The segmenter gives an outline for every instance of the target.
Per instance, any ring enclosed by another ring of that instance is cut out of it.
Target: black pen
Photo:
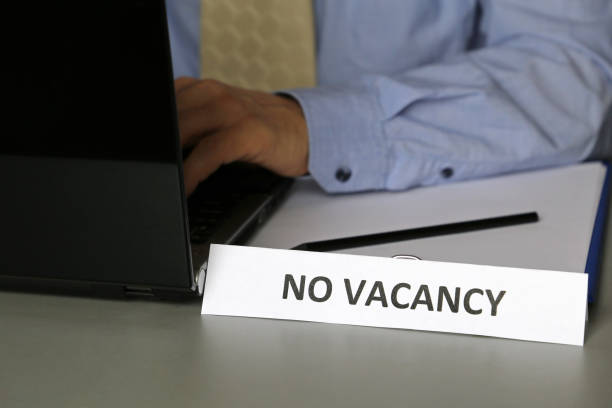
[[[293,248],[295,250],[300,250],[320,252],[325,252],[357,247],[376,245],[409,240],[433,237],[503,227],[537,222],[539,219],[537,212],[527,212],[518,214],[459,222],[454,223],[400,230],[349,237],[303,243]]]

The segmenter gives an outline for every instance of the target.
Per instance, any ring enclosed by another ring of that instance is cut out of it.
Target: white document
[[[584,273],[591,235],[605,175],[605,167],[600,163],[586,163],[577,165],[464,182],[460,182],[400,192],[379,192],[343,195],[328,195],[310,178],[298,179],[287,200],[248,244],[252,246],[274,248],[291,248],[305,242],[390,231],[536,211],[541,219],[538,223],[344,250],[344,253],[389,257],[399,254],[412,254],[426,260],[516,267],[543,270],[556,270]]]
[[[203,297],[202,314],[284,319],[381,327],[449,332],[578,345],[583,345],[587,294],[587,276],[583,274],[474,265],[395,259],[375,257],[218,245],[212,245]]]

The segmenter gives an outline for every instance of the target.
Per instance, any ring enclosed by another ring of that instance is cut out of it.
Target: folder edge
[[[611,166],[609,162],[605,161],[601,163],[606,167],[606,172],[597,211],[586,262],[585,271],[588,275],[588,303],[594,303],[596,299],[602,257],[604,236],[606,229],[608,208],[610,192],[610,173]]]

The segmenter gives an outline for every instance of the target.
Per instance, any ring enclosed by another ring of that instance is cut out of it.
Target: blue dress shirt
[[[608,0],[326,0],[315,0],[318,70],[318,87],[288,91],[301,105],[307,120],[310,142],[309,170],[321,186],[331,193],[379,189],[400,189],[493,175],[514,171],[573,163],[590,158],[612,156],[612,121],[604,122],[612,102],[612,1]]]
[[[200,77],[200,0],[166,0],[167,16],[173,65],[173,71],[175,78],[183,76]]]

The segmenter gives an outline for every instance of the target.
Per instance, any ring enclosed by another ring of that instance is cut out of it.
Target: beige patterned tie
[[[232,85],[253,89],[268,91],[299,87],[315,86],[315,61],[313,13],[311,0],[201,0],[201,62],[203,78],[214,78]]]

